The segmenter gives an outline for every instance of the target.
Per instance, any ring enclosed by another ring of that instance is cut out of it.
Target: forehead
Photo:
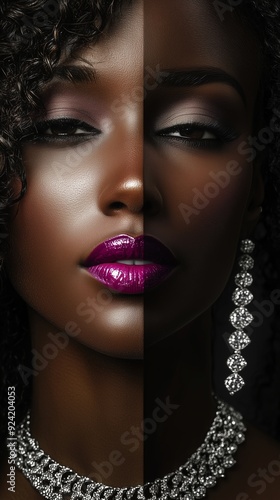
[[[255,99],[259,84],[261,63],[261,54],[258,42],[249,27],[239,17],[237,11],[226,14],[223,23],[219,17],[212,1],[208,0],[146,0],[144,11],[144,32],[145,64],[152,65],[159,64],[162,69],[183,69],[205,67],[217,68],[229,74],[239,82],[248,98],[249,102]]]
[[[123,6],[122,15],[106,30],[97,43],[82,51],[79,55],[96,70],[96,86],[101,93],[117,94],[127,87],[137,87],[143,83],[143,74],[154,69],[184,71],[208,67],[222,71],[233,77],[241,86],[245,94],[249,110],[253,109],[259,86],[261,62],[261,53],[258,42],[247,24],[238,17],[237,10],[226,15],[222,22],[211,0],[135,0]]]

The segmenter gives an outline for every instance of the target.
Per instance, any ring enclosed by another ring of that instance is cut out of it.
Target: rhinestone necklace
[[[185,464],[175,471],[159,479],[141,486],[122,488],[116,488],[95,482],[91,479],[77,474],[67,467],[60,465],[47,455],[39,446],[38,442],[31,436],[30,427],[30,413],[28,413],[24,421],[17,427],[16,436],[18,446],[16,464],[35,489],[46,499],[53,500],[144,500],[168,500],[172,499],[193,500],[205,498],[208,489],[214,486],[219,478],[224,477],[226,469],[232,467],[236,462],[233,456],[239,446],[245,439],[244,434],[246,430],[240,414],[227,404],[218,400],[216,415],[203,443]]]

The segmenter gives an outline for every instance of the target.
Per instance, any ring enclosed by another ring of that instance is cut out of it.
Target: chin
[[[134,360],[143,360],[144,356],[144,335],[143,328],[139,328],[139,324],[144,324],[142,322],[138,324],[138,328],[131,329],[128,325],[123,325],[123,329],[120,325],[115,325],[110,328],[106,327],[108,325],[102,325],[102,327],[95,327],[94,331],[86,331],[82,328],[79,336],[74,341],[84,346],[88,349],[112,358]]]

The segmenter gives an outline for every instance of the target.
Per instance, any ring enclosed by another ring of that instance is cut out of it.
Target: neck
[[[162,406],[159,401],[170,403],[170,408],[166,409],[165,416],[161,413],[163,421],[158,424],[156,431],[148,437],[145,447],[145,481],[153,480],[157,477],[161,477],[182,465],[202,443],[214,417],[216,404],[212,397],[211,352],[211,324],[210,313],[206,313],[186,327],[164,341],[158,346],[154,346],[145,353],[145,418],[151,417],[156,406]]]
[[[80,474],[92,477],[96,481],[115,486],[131,486],[152,480],[174,470],[187,460],[204,439],[213,419],[215,407],[211,393],[211,345],[210,340],[211,326],[209,318],[210,314],[206,314],[190,325],[145,352],[145,362],[112,358],[90,350],[73,339],[69,339],[67,347],[53,350],[55,354],[43,364],[44,368],[35,373],[33,384],[33,400],[31,412],[31,423],[32,433],[38,440],[42,449],[60,463],[68,466]],[[31,331],[33,343],[33,353],[46,353],[46,344],[50,344],[49,326],[31,319]]]

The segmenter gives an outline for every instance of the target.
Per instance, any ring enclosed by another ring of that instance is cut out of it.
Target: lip
[[[125,234],[123,234],[104,241],[95,248],[86,259],[83,265],[91,275],[94,278],[111,289],[123,294],[141,294],[145,291],[159,285],[167,277],[177,264],[177,261],[172,253],[165,245],[155,238],[151,236],[142,235],[135,238]],[[143,263],[139,262],[130,262],[126,263],[118,261],[143,261]]]

